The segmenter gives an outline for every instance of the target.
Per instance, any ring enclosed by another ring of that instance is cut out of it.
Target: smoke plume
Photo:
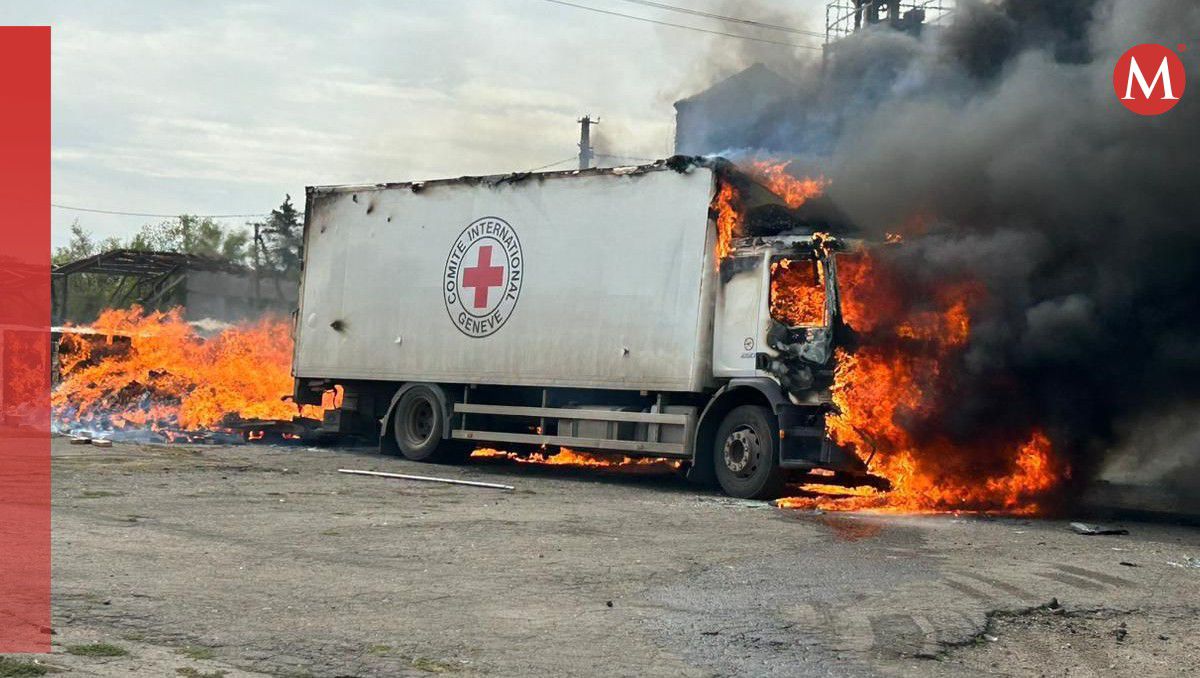
[[[1180,451],[1181,442],[1200,440],[1200,420],[1177,413],[1200,411],[1200,166],[1200,93],[1188,91],[1174,109],[1158,117],[1141,117],[1124,108],[1113,94],[1113,68],[1119,56],[1135,44],[1158,43],[1177,49],[1189,74],[1200,80],[1200,44],[1187,44],[1200,34],[1200,4],[1175,0],[1006,0],[1002,2],[962,2],[942,27],[929,27],[918,37],[879,26],[839,42],[822,70],[805,61],[784,75],[796,80],[796,93],[729,123],[754,133],[753,152],[805,158],[831,178],[830,196],[868,236],[904,232],[907,244],[887,254],[888,264],[920,290],[933,281],[970,277],[982,282],[988,294],[973,316],[969,348],[956,366],[953,406],[943,408],[939,430],[961,440],[993,438],[1008,430],[1044,429],[1060,453],[1068,455],[1077,481],[1091,478],[1111,449],[1124,449],[1151,456],[1156,446],[1194,467],[1200,450]],[[1145,435],[1170,412],[1172,437]]]

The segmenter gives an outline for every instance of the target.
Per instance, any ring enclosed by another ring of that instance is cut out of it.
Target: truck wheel
[[[452,463],[460,463],[470,455],[471,446],[455,440],[443,439],[442,434],[444,427],[445,413],[434,391],[426,386],[417,386],[407,391],[397,403],[393,417],[393,431],[396,444],[404,457],[413,461]]]
[[[778,464],[776,427],[774,423],[774,417],[767,408],[755,405],[743,405],[734,409],[727,414],[717,431],[713,457],[717,479],[726,494],[739,498],[767,499],[777,497],[782,492],[784,484],[784,473]]]

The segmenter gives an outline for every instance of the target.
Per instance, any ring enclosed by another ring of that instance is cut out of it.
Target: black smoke
[[[1177,0],[1008,0],[1001,2],[962,2],[943,28],[929,27],[918,37],[878,26],[839,43],[824,67],[798,66],[790,74],[803,94],[749,114],[743,124],[761,132],[747,153],[794,156],[831,178],[830,197],[869,235],[908,230],[907,244],[888,255],[888,263],[922,290],[932,281],[973,277],[989,292],[974,318],[969,346],[955,369],[954,405],[936,425],[961,440],[986,439],[1003,430],[1042,428],[1071,460],[1077,481],[1092,477],[1112,449],[1133,449],[1145,457],[1162,441],[1142,434],[1170,412],[1174,432],[1181,429],[1179,412],[1200,412],[1200,75],[1200,11],[1200,3]],[[1186,47],[1179,54],[1194,82],[1173,110],[1155,118],[1126,111],[1113,93],[1113,69],[1119,55],[1140,42]],[[1196,469],[1200,448],[1181,453],[1176,442],[1171,453]],[[1200,418],[1172,439],[1200,440]]]

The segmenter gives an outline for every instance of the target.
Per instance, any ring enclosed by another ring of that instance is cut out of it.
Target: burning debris
[[[148,313],[138,308],[104,311],[88,332],[64,332],[59,345],[61,381],[51,396],[53,419],[58,430],[85,430],[93,437],[127,437],[134,432],[151,433],[158,440],[196,442],[214,438],[277,439],[302,436],[305,418],[320,421],[324,407],[298,407],[285,398],[292,388],[290,373],[291,343],[289,323],[280,318],[266,318],[251,324],[226,328],[207,340],[183,319],[180,310]],[[336,395],[330,392],[325,407],[333,407]]]

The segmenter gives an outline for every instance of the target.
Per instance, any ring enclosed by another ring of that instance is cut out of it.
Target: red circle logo
[[[452,245],[447,258],[443,279],[444,300],[451,320],[460,331],[470,337],[479,338],[488,336],[499,330],[512,314],[518,299],[523,280],[523,256],[520,242],[514,228],[506,221],[497,217],[484,217],[474,221],[463,230]]]
[[[1186,85],[1186,73],[1182,62],[1176,53],[1164,46],[1156,44],[1141,44],[1130,49],[1118,59],[1113,76],[1114,91],[1119,101],[1127,108],[1137,114],[1146,116],[1162,114],[1174,107],[1182,96]]]

